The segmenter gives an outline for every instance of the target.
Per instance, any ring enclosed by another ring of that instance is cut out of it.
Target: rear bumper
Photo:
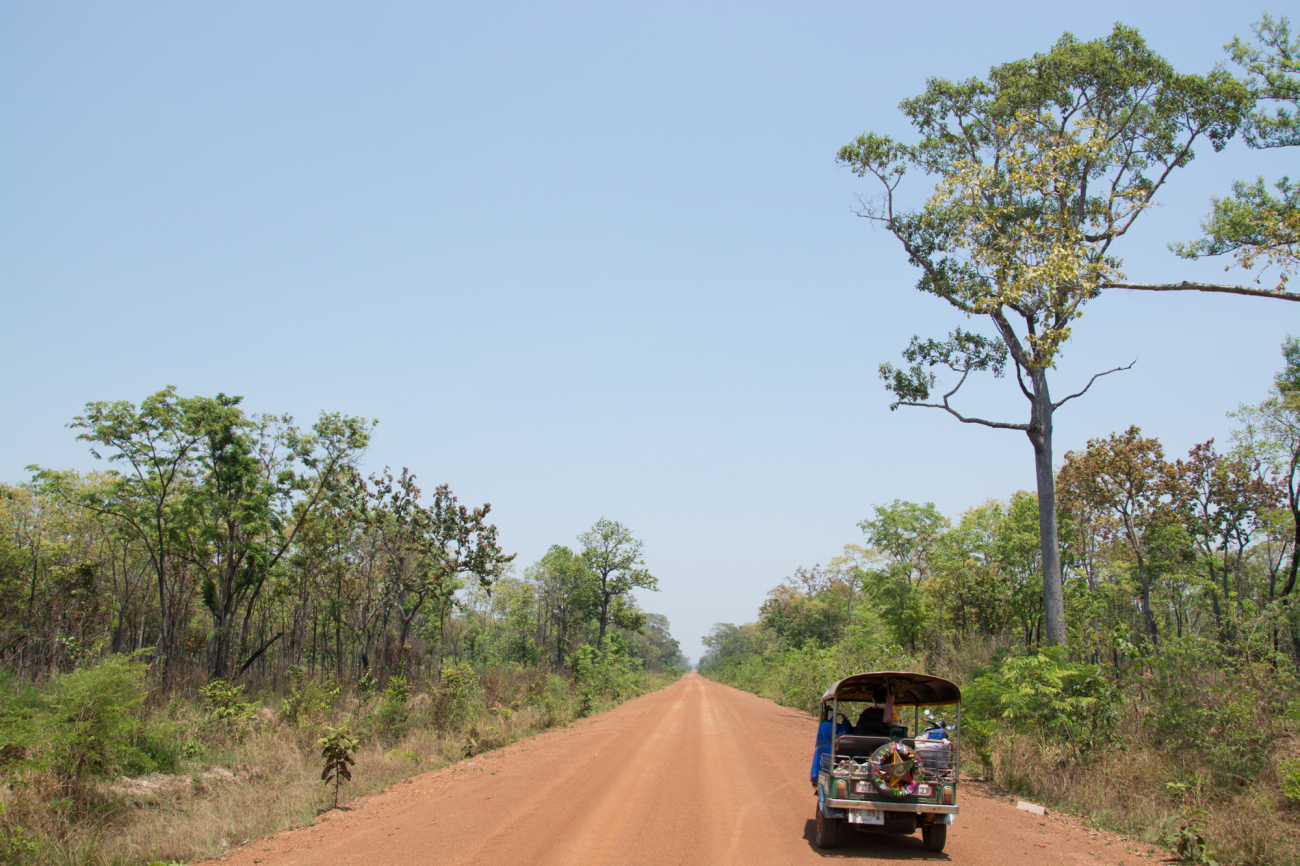
[[[855,810],[862,809],[869,809],[890,812],[902,812],[953,815],[959,814],[959,807],[955,805],[921,804],[917,803],[889,803],[873,801],[838,799],[828,799],[824,801],[830,808]]]

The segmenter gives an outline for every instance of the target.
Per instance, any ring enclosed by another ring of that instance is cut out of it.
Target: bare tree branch
[[[996,422],[983,419],[966,417],[950,406],[949,398],[957,392],[964,383],[970,371],[966,370],[953,389],[944,394],[942,404],[900,401],[894,406],[908,406],[943,409],[951,414],[963,423],[977,424],[994,428],[1028,431],[1028,424],[1016,424],[1004,422]]]
[[[1095,381],[1102,376],[1121,371],[1127,371],[1136,363],[1136,359],[1128,365],[1101,372],[1092,376],[1085,388],[1080,391],[1052,404],[1052,410],[1054,411],[1068,401],[1081,396],[1087,392]]]
[[[1282,299],[1280,300],[1300,301],[1300,293],[1274,290],[1235,285],[1195,283],[1184,281],[1179,283],[1157,284],[1133,283],[1107,283],[1098,287],[1104,289],[1123,289],[1149,291],[1197,291],[1215,293],[1224,293]]]
[[[989,421],[983,419],[964,416],[948,405],[946,399],[943,404],[908,402],[900,401],[895,405],[943,409],[951,414],[963,423],[976,424],[994,428],[1028,431],[1028,424]]]

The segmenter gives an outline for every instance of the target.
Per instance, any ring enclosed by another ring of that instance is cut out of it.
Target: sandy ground
[[[418,777],[324,815],[313,826],[249,842],[218,861],[229,866],[315,866],[431,864],[790,864],[840,858],[867,862],[936,861],[977,866],[1073,866],[1077,864],[1152,864],[1152,850],[1057,815],[1038,816],[1016,809],[1013,800],[990,795],[977,783],[963,782],[959,795],[960,810],[942,854],[924,852],[920,838],[841,831],[841,847],[824,853],[812,846],[815,796],[807,779],[816,725],[811,717],[691,674],[671,686],[574,724]]]

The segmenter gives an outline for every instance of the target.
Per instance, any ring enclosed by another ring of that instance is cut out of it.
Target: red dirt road
[[[596,716],[416,778],[329,814],[314,826],[251,842],[219,861],[228,866],[388,866],[394,864],[533,864],[544,866],[714,864],[791,864],[846,858],[861,861],[935,861],[976,866],[1074,866],[1078,864],[1151,864],[1152,860],[1129,852],[1143,847],[1115,836],[1089,831],[1074,822],[1029,814],[964,782],[959,794],[960,809],[943,854],[925,853],[920,838],[841,832],[841,847],[825,853],[811,845],[815,797],[807,778],[816,726],[809,716],[691,674],[671,686]]]

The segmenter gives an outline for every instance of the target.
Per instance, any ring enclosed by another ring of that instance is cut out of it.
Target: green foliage
[[[372,716],[372,720],[378,732],[392,736],[400,733],[405,727],[409,719],[411,691],[403,663],[399,665],[398,671],[391,675]]]
[[[1177,863],[1202,864],[1209,866],[1217,866],[1218,861],[1208,845],[1204,834],[1208,824],[1209,813],[1203,810],[1184,807],[1181,814],[1176,814],[1167,819],[1157,840],[1171,850]]]
[[[1117,720],[1118,692],[1096,665],[1073,663],[1067,660],[1063,649],[1053,647],[1025,656],[1013,656],[1005,659],[997,670],[979,677],[964,690],[968,711],[977,718],[1007,721],[1015,730],[1035,729],[1045,736],[1066,738],[1080,756],[1107,741]]]
[[[658,591],[658,580],[646,570],[642,555],[642,543],[634,537],[629,529],[620,523],[601,517],[590,530],[577,538],[583,545],[581,556],[583,565],[592,573],[598,584],[599,626],[596,647],[602,648],[612,614],[618,610],[619,604],[635,587]]]
[[[308,675],[302,666],[291,666],[289,671],[290,681],[290,689],[278,713],[280,720],[290,724],[297,725],[310,722],[324,716],[334,705],[340,694],[340,688]]]
[[[87,796],[90,779],[176,769],[180,756],[173,726],[164,723],[146,727],[142,720],[145,664],[128,657],[113,656],[96,665],[54,678],[42,689],[28,688],[0,707],[0,761],[9,772],[19,774],[29,770],[50,772],[65,794],[81,804]]]
[[[362,674],[357,683],[357,689],[363,701],[368,700],[378,687],[378,683],[370,669],[368,667]]]
[[[1279,761],[1278,768],[1278,774],[1281,785],[1281,789],[1283,796],[1295,804],[1300,804],[1300,756],[1292,756]]]
[[[570,656],[570,663],[578,696],[578,715],[584,716],[592,713],[601,697],[621,701],[635,692],[639,665],[636,661],[621,654],[619,645],[614,644],[601,650],[583,643]]]
[[[1231,198],[1212,197],[1212,212],[1202,224],[1204,237],[1190,243],[1169,245],[1174,252],[1186,258],[1232,254],[1239,265],[1249,270],[1261,263],[1279,268],[1279,292],[1287,288],[1288,274],[1300,264],[1300,190],[1285,176],[1275,183],[1279,196],[1270,195],[1262,176],[1251,182],[1235,181]],[[1287,17],[1274,18],[1266,13],[1252,28],[1259,45],[1251,44],[1237,37],[1226,47],[1232,60],[1244,70],[1256,100],[1255,109],[1248,114],[1244,128],[1247,145],[1258,148],[1300,146],[1300,34],[1292,38]]]
[[[345,779],[351,782],[352,776],[350,767],[356,764],[353,755],[358,745],[345,724],[338,727],[326,727],[326,735],[319,739],[318,743],[322,748],[321,754],[324,764],[320,778],[326,786],[334,783],[333,802],[334,808],[338,807],[340,784]]]
[[[244,684],[235,685],[223,679],[215,679],[199,690],[209,704],[208,723],[216,727],[237,740],[242,739],[246,732],[258,704],[247,701]]]
[[[6,818],[3,804],[0,804],[0,866],[21,866],[30,862],[37,848],[37,842],[24,827]]]
[[[474,712],[481,692],[479,679],[472,666],[467,661],[460,664],[443,668],[441,672],[441,683],[438,691],[436,710],[439,726],[448,729],[459,724]]]
[[[119,657],[92,668],[87,668],[58,678],[44,699],[40,725],[48,725],[46,747],[50,766],[69,784],[79,784],[86,775],[104,776],[113,774],[125,761],[130,747],[140,732],[139,710],[144,698],[143,680],[145,668],[143,664]]]
[[[411,692],[404,664],[399,665],[398,671],[391,676],[383,692],[383,697],[385,701],[398,704],[404,704],[410,700]]]

